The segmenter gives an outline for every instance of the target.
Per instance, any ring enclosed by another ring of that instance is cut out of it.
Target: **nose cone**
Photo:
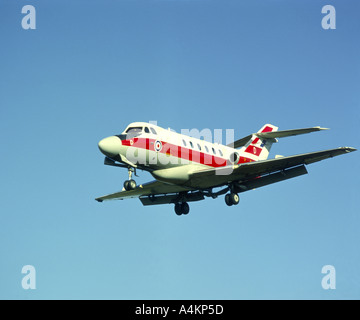
[[[109,157],[113,157],[119,154],[120,153],[120,149],[122,145],[121,141],[118,137],[114,136],[110,136],[101,140],[98,144],[98,146],[101,152],[105,155]]]

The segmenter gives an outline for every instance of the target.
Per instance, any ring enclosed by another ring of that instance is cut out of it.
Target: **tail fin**
[[[271,147],[273,143],[277,141],[277,140],[273,138],[267,139],[269,138],[265,138],[257,137],[254,133],[248,142],[239,150],[240,156],[240,162],[249,162],[254,161],[265,160],[268,158]],[[279,128],[270,124],[265,124],[257,133],[275,132]]]

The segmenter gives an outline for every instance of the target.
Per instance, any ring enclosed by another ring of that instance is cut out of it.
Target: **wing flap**
[[[153,196],[142,196],[139,198],[143,205],[145,206],[152,205],[167,204],[179,202],[180,200],[184,202],[192,202],[197,201],[204,200],[204,195],[200,192],[191,192],[193,193],[188,193],[183,195],[175,194],[169,194]]]
[[[275,183],[283,181],[297,177],[308,173],[305,165],[301,165],[291,168],[282,170],[281,172],[273,173],[256,178],[251,179],[247,181],[241,183],[238,187],[236,191],[239,193],[258,188]]]

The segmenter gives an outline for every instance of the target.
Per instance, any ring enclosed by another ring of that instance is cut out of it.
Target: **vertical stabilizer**
[[[256,161],[265,160],[268,158],[271,147],[274,142],[277,142],[277,140],[272,138],[268,139],[261,138],[254,134],[253,134],[250,140],[240,150],[240,157],[244,160],[241,162],[248,162],[249,160]],[[257,133],[275,132],[279,128],[270,124],[265,124]]]

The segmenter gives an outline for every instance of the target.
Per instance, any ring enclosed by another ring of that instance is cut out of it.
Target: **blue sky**
[[[270,156],[295,154],[343,146],[359,147],[360,64],[359,17],[360,7],[358,1],[245,1],[213,0],[43,1],[2,0],[0,4],[0,132],[2,139],[0,166],[1,221],[0,228],[0,299],[360,299],[359,207],[357,201],[359,186],[359,156],[357,152],[308,166],[308,175],[242,194],[239,206],[228,208],[222,198],[192,203],[189,216],[176,217],[172,205],[145,207],[137,200],[96,203],[94,197],[120,190],[127,175],[126,170],[104,166],[96,143],[104,137],[120,132],[132,121],[157,121],[160,126],[181,129],[234,129],[236,139],[258,130],[266,123],[277,125],[280,130],[321,125],[332,130],[282,140],[272,148]],[[321,7],[331,3],[336,9],[336,30],[323,30]],[[36,8],[36,30],[23,30],[21,8],[28,3]],[[31,264],[36,268],[36,290],[24,290],[21,285],[23,266]],[[336,270],[336,290],[324,290],[321,286],[323,265],[333,265]],[[149,174],[142,172],[136,182],[153,180]]]

